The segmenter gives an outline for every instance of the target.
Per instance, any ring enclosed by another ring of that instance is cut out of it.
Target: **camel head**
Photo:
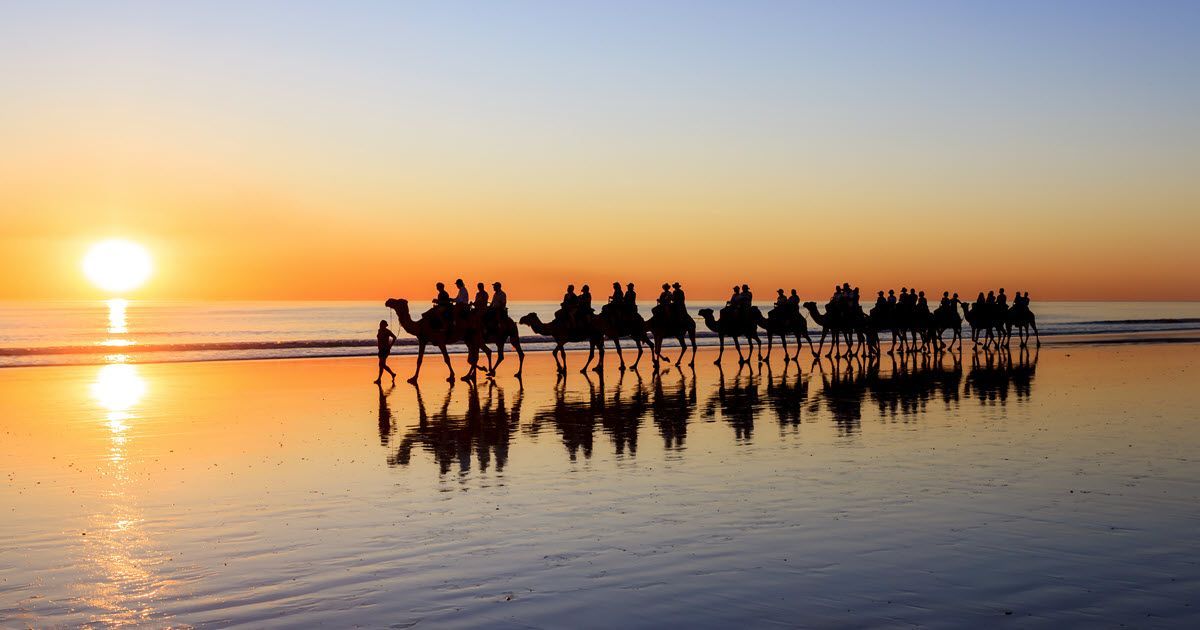
[[[519,319],[519,323],[527,326],[531,328],[542,323],[539,317],[536,313],[530,313],[523,316]]]
[[[713,316],[713,309],[709,308],[703,308],[698,311],[698,313],[702,318],[707,319],[711,319]]]
[[[803,302],[802,306],[807,309],[814,312],[817,308],[817,304],[812,301]]]
[[[397,309],[402,308],[407,309],[408,305],[408,300],[401,298],[390,298],[385,301],[385,306],[392,309]]]

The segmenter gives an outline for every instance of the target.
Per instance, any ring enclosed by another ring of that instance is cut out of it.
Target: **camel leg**
[[[445,344],[441,344],[438,346],[449,372],[449,375],[446,381],[453,383],[455,380],[455,373]]]
[[[426,347],[426,342],[422,340],[419,344],[418,356],[416,362],[415,371],[412,377],[406,381],[415,385],[418,379]]]
[[[637,353],[635,359],[631,365],[630,368],[636,370],[641,358],[643,354],[643,341],[644,341],[648,346],[649,342],[648,338],[643,340],[643,339],[635,338],[634,340],[636,345]]]
[[[819,341],[818,347],[815,353],[814,352],[814,357],[817,357],[823,349],[823,345],[826,337],[827,329],[823,328],[822,331],[821,337]],[[826,355],[827,357],[830,355]]]
[[[518,356],[519,365],[515,377],[519,380],[522,375],[523,367],[524,353],[520,345],[519,338],[516,334],[512,338],[512,345]]]
[[[604,344],[602,337],[599,346],[599,358],[596,367],[592,370],[600,374],[603,370]],[[618,353],[620,357],[620,350],[619,341],[614,339],[614,341],[617,345]],[[622,364],[621,368],[624,369],[624,365]]]
[[[487,359],[488,366],[487,370],[487,374],[490,375],[493,373],[492,353],[490,348],[485,342],[482,346],[482,350],[483,350]]]
[[[581,368],[580,373],[582,374],[586,374],[587,370],[595,356],[595,348],[594,344],[589,344],[589,354],[584,366]]]
[[[739,357],[739,367],[745,364],[748,360],[744,358],[742,351],[740,349],[740,342],[738,336],[735,334],[732,338]]]
[[[499,366],[504,361],[504,352],[505,340],[501,339],[497,346],[497,358],[495,364],[490,364],[487,376],[490,377],[494,377]]]
[[[714,362],[714,365],[720,365],[724,350],[724,336],[719,334],[719,353],[717,358]]]

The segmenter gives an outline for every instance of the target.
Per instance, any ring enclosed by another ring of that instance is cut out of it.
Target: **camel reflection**
[[[1021,348],[1015,361],[1009,348],[1002,347],[998,350],[983,350],[972,355],[972,369],[966,379],[964,390],[964,397],[977,399],[980,404],[1006,406],[1010,390],[1019,402],[1030,399],[1038,355],[1038,349]]]
[[[965,399],[999,406],[1030,399],[1037,362],[1037,350],[1020,351],[1016,357],[1002,349],[972,353],[969,369],[964,369],[963,352],[816,359],[807,371],[792,363],[776,374],[768,363],[758,369],[745,363],[729,375],[718,367],[717,377],[699,414],[704,420],[729,425],[736,443],[749,443],[754,437],[755,423],[766,414],[773,415],[781,432],[798,429],[806,416],[810,422],[828,417],[839,436],[852,437],[861,433],[864,416],[875,416],[884,422],[914,422],[928,412],[941,410],[953,413]],[[585,375],[586,389],[569,389],[567,378],[557,378],[551,398],[523,427],[525,434],[535,439],[546,429],[559,437],[571,461],[592,458],[598,429],[608,436],[617,457],[637,455],[641,425],[649,417],[659,432],[665,450],[682,452],[698,405],[696,372],[676,368],[657,373],[646,383],[638,372],[626,371],[606,385],[603,375]],[[520,418],[523,390],[519,390],[515,401],[506,401],[504,390],[494,383],[469,387],[465,413],[449,413],[454,387],[449,387],[438,409],[428,412],[421,390],[416,390],[419,424],[398,438],[395,418],[389,403],[392,388],[379,388],[378,427],[381,445],[394,449],[388,459],[390,465],[408,465],[415,447],[430,452],[443,475],[456,465],[463,474],[476,465],[485,472],[494,461],[497,470],[503,470]]]
[[[861,427],[863,403],[870,385],[878,376],[879,366],[879,358],[871,355],[865,360],[860,357],[843,359],[834,357],[830,361],[829,371],[825,370],[825,362],[819,358],[813,361],[813,367],[820,376],[821,388],[809,402],[809,412],[814,413],[822,407],[831,415],[840,435],[846,436],[856,434]]]
[[[488,382],[486,396],[481,402],[480,388],[472,384],[468,387],[467,411],[462,414],[450,414],[449,409],[454,388],[448,389],[438,410],[431,415],[427,411],[420,388],[416,390],[419,419],[418,426],[409,429],[400,440],[393,455],[388,458],[389,465],[407,466],[410,462],[414,448],[422,448],[431,454],[442,475],[448,473],[456,462],[460,473],[466,473],[471,470],[473,454],[481,472],[487,471],[494,455],[496,471],[501,472],[506,464],[512,436],[519,424],[523,389],[518,389],[516,398],[509,407],[502,387]],[[394,430],[386,393],[381,389],[379,419],[381,442],[388,442]]]
[[[709,397],[701,416],[707,420],[713,418],[717,409],[720,409],[722,419],[733,427],[736,440],[748,442],[752,439],[755,418],[759,415],[764,405],[764,398],[760,395],[758,377],[748,366],[740,365],[733,379],[727,383],[725,374],[718,363],[718,389]]]
[[[903,355],[892,362],[890,370],[885,374],[878,371],[870,388],[870,399],[876,403],[881,419],[910,420],[927,411],[930,400],[940,399],[947,410],[958,406],[963,375],[961,356],[954,353]]]
[[[665,372],[654,379],[654,392],[650,405],[650,411],[653,421],[664,441],[664,448],[670,450],[682,450],[687,436],[687,425],[697,404],[697,394],[695,373],[692,369],[690,381],[682,369],[676,367],[675,371],[679,377],[668,384],[664,378],[669,371]]]
[[[799,427],[802,419],[803,408],[808,399],[809,379],[801,373],[797,364],[795,374],[791,374],[792,363],[786,362],[781,376],[777,380],[772,371],[770,364],[766,364],[767,399],[777,418],[781,431],[789,427],[793,429]]]
[[[554,403],[534,415],[527,432],[536,437],[544,426],[552,426],[560,436],[571,460],[575,462],[581,452],[585,460],[592,456],[596,424],[610,437],[617,455],[636,455],[640,425],[650,406],[649,397],[640,374],[633,372],[634,385],[631,392],[627,392],[625,386],[626,373],[621,372],[610,398],[606,396],[603,374],[599,374],[599,381],[593,381],[590,375],[584,376],[589,388],[586,396],[568,396],[565,377],[558,379],[554,389]]]

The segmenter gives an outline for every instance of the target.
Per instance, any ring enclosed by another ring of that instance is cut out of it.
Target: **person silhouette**
[[[777,299],[775,300],[774,307],[781,310],[779,312],[783,312],[782,309],[787,306],[787,298],[784,289],[778,287],[777,292]]]
[[[753,295],[750,288],[746,283],[741,286],[742,292],[742,301],[744,308],[748,310],[752,305],[753,299]]]
[[[882,290],[877,292],[877,299],[875,304],[875,308],[881,312],[887,308],[888,302]]]
[[[989,306],[994,306],[996,303],[996,297],[994,291],[989,291],[987,295],[986,302]]]
[[[465,309],[469,305],[470,301],[469,295],[464,282],[461,278],[455,281],[455,285],[457,288],[457,292],[454,301],[455,305],[461,309]]]
[[[436,306],[433,310],[435,328],[447,328],[451,326],[453,321],[453,301],[446,290],[444,283],[439,282],[435,284],[437,292],[436,296],[432,303]]]
[[[665,308],[669,307],[672,300],[671,288],[669,283],[664,282],[661,286],[661,292],[657,299],[657,304],[662,306]]]
[[[685,294],[678,281],[672,284],[673,290],[671,298],[671,303],[675,316],[681,321],[687,314],[685,299]]]
[[[477,282],[477,290],[472,304],[472,308],[477,311],[482,313],[487,309],[488,303],[488,294],[485,289],[485,284],[482,282]]]
[[[581,287],[581,292],[578,299],[577,312],[581,321],[594,315],[594,311],[592,307],[592,296],[590,292],[590,286],[586,284]]]
[[[437,293],[435,299],[432,301],[435,305],[443,307],[450,307],[453,303],[445,287],[444,283],[438,282],[435,284]]]
[[[555,315],[555,319],[560,321],[567,322],[572,325],[574,324],[574,314],[578,302],[578,298],[573,284],[569,284],[560,304],[560,308]]]
[[[996,301],[997,305],[1002,308],[1006,308],[1008,303],[1008,299],[1004,288],[1000,288]]]
[[[377,336],[378,374],[374,382],[376,385],[381,384],[382,376],[385,371],[390,375],[393,383],[395,382],[396,375],[387,364],[387,360],[396,337],[389,328],[388,320],[380,320]]]
[[[613,292],[608,301],[610,303],[620,305],[624,303],[624,296],[620,282],[612,282]]]
[[[949,291],[944,291],[940,301],[940,308],[944,309],[950,305]]]
[[[730,298],[727,302],[727,306],[736,307],[740,304],[740,298],[741,290],[739,286],[735,285],[732,290],[732,294]]]
[[[628,283],[626,286],[624,301],[627,313],[631,316],[638,313],[636,301],[637,297],[634,283]]]
[[[897,298],[894,289],[889,289],[888,294],[887,303],[891,306],[895,306],[897,303]]]
[[[502,289],[502,283],[498,281],[493,283],[493,293],[490,305],[490,311],[494,314],[496,318],[507,317],[507,298],[506,294]]]
[[[788,300],[788,304],[792,315],[798,315],[800,310],[801,302],[796,289],[792,288]]]
[[[950,304],[953,310],[955,311],[959,310],[961,302],[960,298],[958,293],[953,293],[953,294],[950,300]]]

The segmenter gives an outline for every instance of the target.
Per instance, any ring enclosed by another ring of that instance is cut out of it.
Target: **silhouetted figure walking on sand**
[[[377,334],[378,372],[377,378],[373,383],[380,384],[382,379],[382,375],[385,371],[390,375],[394,384],[396,374],[387,365],[387,360],[396,337],[389,328],[387,320],[381,320]]]

